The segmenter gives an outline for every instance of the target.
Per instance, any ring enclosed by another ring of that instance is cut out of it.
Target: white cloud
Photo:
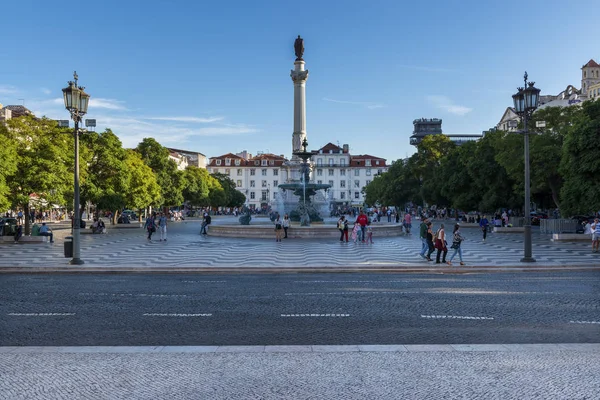
[[[14,94],[18,93],[18,89],[16,87],[9,85],[0,85],[0,94],[5,95]]]
[[[225,118],[221,117],[209,117],[205,118],[197,117],[190,117],[182,116],[180,117],[147,117],[142,119],[150,120],[169,121],[181,122],[200,123],[211,123],[221,121]]]
[[[432,104],[432,105],[449,113],[461,116],[465,115],[474,109],[468,107],[455,104],[449,97],[441,95],[430,95],[425,98]]]
[[[89,108],[100,108],[114,110],[129,110],[122,104],[125,102],[121,101],[112,99],[98,98],[90,97]]]
[[[342,104],[346,104],[357,105],[363,106],[369,109],[375,109],[387,107],[385,105],[381,103],[367,102],[360,102],[352,101],[338,100],[325,97],[325,98],[321,99],[324,101]]]
[[[52,93],[50,89],[43,87],[39,89],[41,90],[40,91],[45,94],[48,95]]]

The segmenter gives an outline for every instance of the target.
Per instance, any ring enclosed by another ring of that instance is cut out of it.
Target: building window
[[[219,173],[219,169],[218,168],[214,168],[213,171],[214,175],[215,174]]]
[[[251,176],[255,176],[255,169],[250,169],[250,174]]]
[[[242,176],[243,172],[242,173],[242,169],[237,169],[237,174],[238,176]]]
[[[261,165],[263,166],[267,166],[267,161],[268,160],[264,159],[262,160],[261,161]]]
[[[360,197],[360,193],[359,192],[355,192],[354,194],[354,198],[357,199],[361,198]]]
[[[274,188],[277,188],[278,186],[278,180],[274,180],[273,183]]]
[[[267,191],[263,191],[262,194],[262,201],[267,201],[268,199],[268,195]]]
[[[381,175],[383,173],[383,169],[378,169],[378,175]]]
[[[378,159],[376,162],[376,165],[380,165],[380,161]]]
[[[341,192],[340,195],[340,199],[343,199],[341,200],[345,199],[345,192]]]
[[[238,159],[235,160],[235,165],[238,166],[240,165],[240,160]]]
[[[226,174],[224,175],[230,175],[230,169],[225,169],[224,173]]]
[[[226,158],[225,160],[225,164],[226,166],[230,166],[231,164],[231,160],[230,158]]]
[[[273,175],[276,176],[278,176],[278,169],[274,169],[273,171]]]
[[[329,158],[329,166],[334,166],[334,160],[333,158]]]
[[[347,181],[344,180],[340,181],[340,186],[341,188],[345,188],[346,186],[346,182]]]
[[[366,186],[368,186],[371,182],[371,180],[366,180]]]
[[[360,176],[360,171],[359,169],[355,169],[354,174],[356,176]]]
[[[255,160],[254,163],[255,166],[259,166],[260,165],[260,161],[259,160]]]
[[[217,160],[216,161],[216,165],[221,165],[221,160],[219,159]]]
[[[346,165],[346,160],[347,159],[343,158],[341,159],[340,160],[340,166],[345,167]]]
[[[366,175],[369,176],[371,175],[371,168],[366,168]]]
[[[250,183],[250,187],[255,187],[255,180],[251,180]]]
[[[359,180],[355,180],[354,183],[354,187],[359,188],[360,188],[360,182]]]
[[[329,180],[329,184],[332,188],[334,185],[334,181],[333,180]]]
[[[267,169],[262,169],[261,172],[262,176],[267,176]]]
[[[274,160],[270,160],[269,163],[272,167],[273,166],[275,165],[275,161]]]
[[[266,180],[262,180],[261,186],[263,187],[267,187],[267,182]]]
[[[320,184],[318,185],[322,184],[322,180],[317,180],[317,184]]]
[[[321,169],[317,169],[317,176],[322,176],[323,174],[323,170]]]
[[[340,175],[343,176],[347,175],[346,174],[346,170],[345,169],[341,169],[340,171]]]
[[[255,192],[250,192],[250,199],[254,200],[255,198]]]
[[[330,176],[334,176],[334,169],[329,169],[328,171],[328,175]]]
[[[333,154],[333,150],[331,148],[329,151],[329,154]]]
[[[317,161],[317,166],[321,167],[323,163],[323,160],[320,158],[318,158]]]
[[[237,187],[241,187],[242,185],[242,180],[237,180]]]
[[[371,166],[371,159],[366,159],[365,162],[365,166]]]

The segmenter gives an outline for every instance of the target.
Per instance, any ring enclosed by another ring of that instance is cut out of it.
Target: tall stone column
[[[294,70],[291,71],[291,77],[294,84],[294,126],[292,142],[292,150],[293,152],[301,150],[302,143],[306,136],[306,104],[305,93],[306,81],[308,77],[308,70],[304,69],[305,62],[302,60],[296,60],[294,63]],[[300,160],[298,156],[293,155],[291,160],[296,161]]]

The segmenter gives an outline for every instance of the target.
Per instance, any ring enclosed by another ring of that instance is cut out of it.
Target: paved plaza
[[[223,238],[199,234],[200,224],[198,220],[187,220],[182,222],[170,223],[168,229],[168,241],[160,243],[158,234],[154,235],[152,242],[146,240],[144,229],[114,229],[109,225],[107,235],[81,235],[82,255],[85,264],[81,269],[105,268],[109,270],[196,268],[219,269],[251,268],[282,269],[295,267],[337,269],[343,268],[366,269],[450,270],[449,266],[425,261],[419,255],[421,244],[418,233],[398,237],[374,238],[374,244],[340,243],[336,238],[320,239],[286,239],[280,243],[267,239],[239,238]],[[552,242],[549,235],[543,235],[534,229],[533,240],[533,254],[537,261],[534,265],[520,263],[523,252],[522,234],[500,233],[489,233],[487,241],[483,243],[480,230],[476,228],[464,228],[463,256],[467,267],[459,268],[457,255],[452,270],[472,270],[476,268],[600,268],[600,254],[591,253],[591,243],[587,241],[569,242]],[[69,234],[68,228],[54,231],[57,238],[54,244],[14,244],[9,242],[0,244],[0,268],[15,267],[30,269],[65,268],[76,269],[63,254],[63,238]],[[214,224],[235,224],[237,219],[233,217],[215,217]],[[265,223],[265,219],[254,218],[253,223]],[[445,224],[450,231],[453,221],[448,220]],[[449,249],[448,257],[454,250]]]
[[[96,399],[404,399],[596,399],[600,390],[600,346],[592,344],[564,345],[395,346],[268,346],[219,348],[215,347],[91,348],[67,348],[21,349],[0,348],[0,398],[13,400]]]

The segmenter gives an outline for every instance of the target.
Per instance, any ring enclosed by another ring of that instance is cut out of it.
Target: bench
[[[564,233],[554,233],[556,234],[552,234],[551,242],[552,241],[591,241],[592,238],[590,234],[586,234]]]
[[[494,227],[493,232],[496,233],[522,233],[524,232],[524,228],[522,227]]]
[[[21,236],[19,240],[19,243],[49,243],[49,239],[51,239],[47,236]],[[14,236],[0,236],[2,240],[2,242],[14,242]]]

